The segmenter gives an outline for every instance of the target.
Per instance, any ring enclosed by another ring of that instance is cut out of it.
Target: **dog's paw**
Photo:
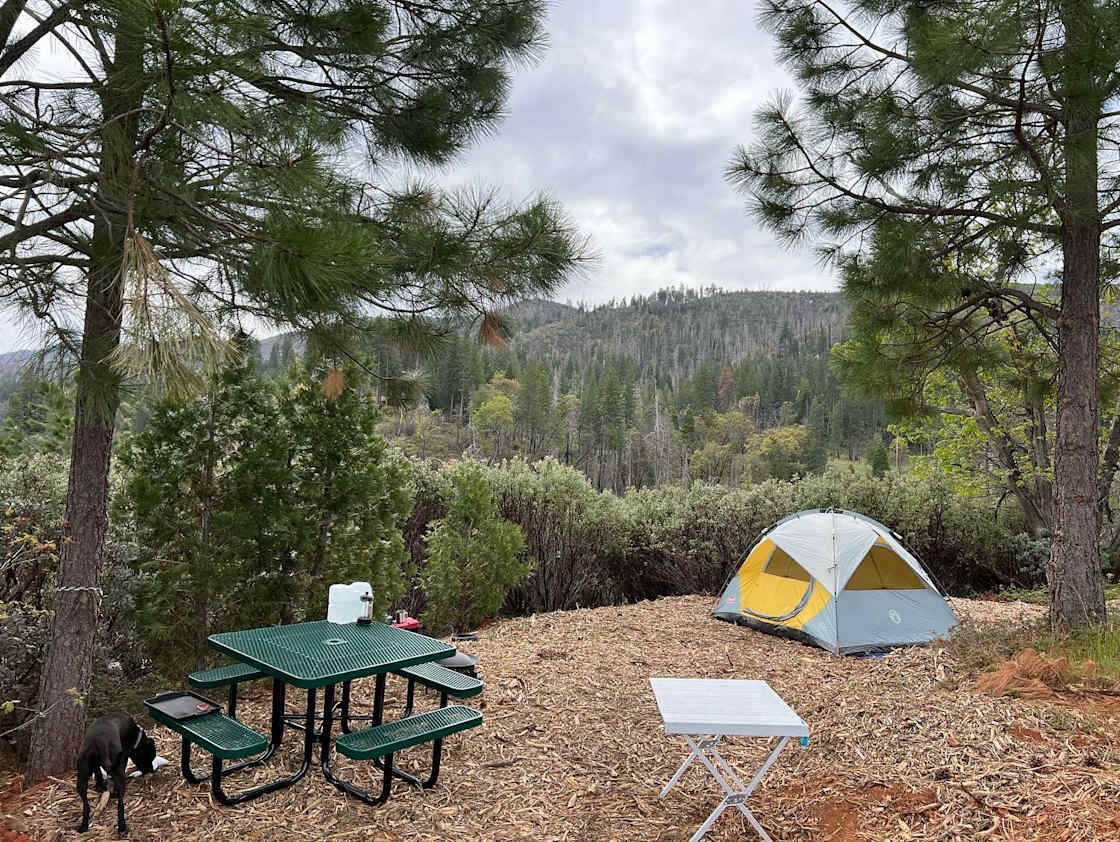
[[[128,834],[128,830],[127,826],[118,826],[117,830],[117,834],[118,838],[123,839],[127,838]]]
[[[80,833],[84,833],[88,832],[88,824],[83,823],[76,826],[76,832]]]

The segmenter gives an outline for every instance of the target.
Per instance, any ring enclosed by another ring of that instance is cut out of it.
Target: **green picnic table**
[[[376,725],[381,722],[387,673],[454,655],[455,647],[434,638],[375,622],[366,625],[333,623],[321,620],[214,634],[207,639],[210,647],[273,678],[271,739],[261,758],[222,771],[222,759],[215,753],[210,781],[214,797],[224,804],[236,804],[291,785],[302,778],[310,768],[316,738],[320,744],[320,762],[325,778],[340,789],[353,793],[351,786],[333,776],[330,768],[331,734],[335,703],[335,684],[344,684],[343,723],[348,722],[349,682],[362,677],[377,676],[373,720]],[[307,705],[303,722],[304,748],[302,765],[294,775],[233,795],[224,794],[221,787],[222,774],[265,761],[280,746],[285,730],[285,698],[287,685],[307,690]],[[189,770],[189,747],[184,740],[183,775],[196,783],[204,781]],[[316,690],[323,687],[322,728],[316,733]]]

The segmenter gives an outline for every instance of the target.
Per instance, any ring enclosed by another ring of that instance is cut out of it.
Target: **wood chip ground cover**
[[[967,692],[952,656],[943,648],[909,648],[878,659],[837,658],[822,651],[709,619],[710,598],[685,596],[628,606],[558,613],[495,623],[463,649],[479,656],[486,684],[483,727],[447,740],[440,786],[424,793],[398,785],[388,806],[374,809],[347,798],[324,781],[317,767],[297,786],[233,809],[213,805],[206,787],[186,784],[178,774],[178,743],[166,729],[153,728],[160,750],[173,764],[151,778],[130,782],[126,802],[132,840],[444,840],[686,840],[719,801],[717,785],[697,763],[664,801],[657,794],[686,754],[682,742],[663,734],[648,680],[652,676],[764,678],[808,721],[813,734],[808,748],[788,747],[752,801],[755,814],[775,839],[853,842],[860,840],[974,840],[1096,842],[1120,839],[1120,705],[1115,697],[1093,697],[1093,705],[1063,705]],[[88,837],[74,833],[80,807],[70,780],[49,783],[3,805],[6,825],[37,840],[113,839],[115,811],[112,805],[98,813]],[[1039,606],[953,601],[959,614],[976,622],[1009,622],[1037,615]],[[728,741],[724,754],[742,772],[753,772],[767,751],[763,741]],[[757,839],[741,815],[728,811],[708,838],[718,840]],[[239,713],[262,731],[268,716],[268,694],[263,688],[251,692]],[[368,765],[339,758],[335,770],[372,790],[378,785]],[[228,784],[228,789],[263,781],[277,774],[276,764]],[[299,734],[287,737],[281,765],[297,766]],[[402,682],[391,681],[393,710],[400,709]],[[414,748],[405,762],[427,759]],[[368,702],[372,687],[362,687],[357,696]]]

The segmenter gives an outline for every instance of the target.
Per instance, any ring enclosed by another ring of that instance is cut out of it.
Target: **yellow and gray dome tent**
[[[958,621],[920,562],[887,527],[866,516],[842,510],[808,510],[789,516],[771,527],[758,541],[720,596],[712,616],[765,631],[806,639],[837,654],[922,642],[944,637]]]

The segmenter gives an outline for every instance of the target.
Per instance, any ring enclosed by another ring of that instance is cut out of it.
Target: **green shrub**
[[[517,458],[500,468],[490,469],[489,475],[502,516],[521,527],[525,536],[528,554],[534,565],[533,576],[510,593],[506,606],[512,613],[523,614],[615,603],[621,598],[611,571],[625,547],[626,523],[621,500],[608,492],[597,492],[582,473],[550,457],[531,464]]]
[[[330,583],[357,580],[371,582],[376,612],[383,612],[403,592],[405,550],[400,528],[412,504],[406,466],[375,433],[376,406],[353,385],[334,397],[325,396],[317,378],[299,371],[277,385],[263,381],[246,365],[227,370],[208,392],[184,404],[165,402],[154,409],[147,429],[133,437],[122,462],[132,471],[124,513],[131,517],[142,550],[132,565],[137,579],[135,617],[146,648],[156,665],[178,673],[207,659],[206,637],[213,631],[324,617]]]
[[[886,447],[882,442],[878,442],[870,453],[868,458],[872,473],[876,478],[881,477],[889,470],[889,456]]]
[[[449,472],[450,490],[446,514],[432,524],[427,537],[427,558],[421,574],[426,600],[426,608],[422,616],[425,627],[437,633],[475,628],[484,619],[497,613],[505,600],[508,591],[531,573],[533,565],[519,558],[525,545],[524,536],[519,527],[500,517],[483,468],[478,462],[463,462]]]
[[[36,709],[42,653],[46,647],[58,564],[57,550],[67,487],[67,455],[46,450],[34,455],[0,456],[0,731],[8,731],[28,721]],[[133,549],[130,537],[115,521],[110,523],[100,581],[102,595],[95,653],[94,684],[86,705],[95,715],[122,703],[117,692],[121,683],[133,684],[149,665],[127,616],[134,601],[126,561]],[[31,729],[23,726],[7,739],[19,755],[24,751]],[[111,491],[119,490],[120,476],[114,472],[110,477]]]
[[[441,469],[436,461],[402,456],[406,461],[406,468],[415,491],[412,507],[402,526],[402,531],[411,570],[422,574],[427,554],[426,542],[432,522],[444,516],[447,510],[447,500],[450,495],[449,471]],[[409,578],[407,590],[401,599],[394,603],[393,609],[405,608],[411,616],[421,617],[425,607],[425,597],[420,574]]]
[[[739,566],[755,540],[766,527],[792,510],[792,483],[771,480],[756,486],[738,489],[698,482],[690,488],[671,487],[631,491],[624,500],[628,528],[626,552],[613,569],[613,575],[624,598],[632,600],[675,594],[716,592]]]
[[[960,493],[946,477],[936,474],[925,477],[889,472],[878,479],[866,471],[833,466],[821,476],[807,477],[794,485],[794,510],[833,507],[851,509],[874,518],[901,535],[905,543],[916,553],[944,589],[953,594],[967,594],[1007,587],[1034,587],[1044,582],[1044,567],[1040,562],[1039,543],[1017,537],[1023,530],[1016,520],[1000,518],[989,497]]]

